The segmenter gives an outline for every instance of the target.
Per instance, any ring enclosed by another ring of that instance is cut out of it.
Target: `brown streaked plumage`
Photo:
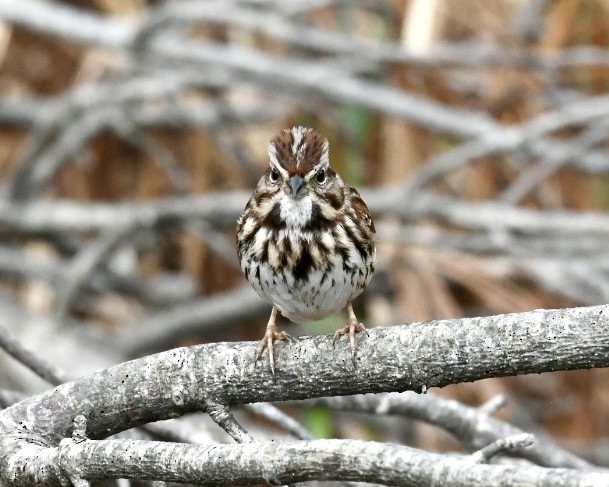
[[[283,168],[285,168],[290,176],[297,174],[303,177],[312,170],[321,159],[325,149],[326,153],[328,145],[327,140],[317,132],[310,129],[296,138],[292,130],[285,130],[280,133],[271,139],[269,146],[273,146],[276,149],[277,159]]]
[[[335,340],[345,333],[349,335],[352,355],[355,360],[355,334],[365,328],[356,319],[351,303],[367,285],[374,270],[375,259],[374,226],[366,205],[356,190],[342,181],[339,175],[329,167],[329,148],[327,140],[315,130],[302,127],[293,127],[273,137],[269,144],[269,168],[261,178],[238,223],[237,246],[241,266],[247,279],[261,296],[274,305],[266,332],[257,350],[256,358],[268,347],[271,372],[275,371],[273,341],[289,338],[286,332],[277,332],[276,317],[278,311],[292,321],[299,322],[320,319],[346,308],[348,312],[348,323],[335,333]]]

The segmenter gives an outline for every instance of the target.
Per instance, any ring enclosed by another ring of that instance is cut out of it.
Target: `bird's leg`
[[[260,341],[256,351],[256,361],[260,358],[265,348],[268,348],[269,354],[269,362],[271,371],[274,376],[275,373],[274,348],[273,342],[277,340],[287,340],[285,339],[293,340],[293,338],[284,331],[277,331],[276,321],[277,313],[277,309],[274,305],[267,325],[265,334],[261,341]]]
[[[351,301],[349,301],[346,308],[348,315],[348,321],[346,325],[335,331],[333,338],[333,344],[343,335],[348,334],[351,353],[353,362],[355,363],[356,350],[355,341],[355,334],[362,331],[366,331],[364,325],[358,321],[355,315]]]

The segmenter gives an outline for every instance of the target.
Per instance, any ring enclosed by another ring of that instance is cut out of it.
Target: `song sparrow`
[[[315,130],[302,127],[294,127],[277,134],[270,142],[268,148],[270,166],[260,180],[238,222],[237,242],[238,254],[243,272],[259,295],[274,304],[265,334],[257,349],[256,361],[268,347],[270,367],[273,374],[275,370],[273,341],[290,338],[285,331],[277,332],[276,319],[278,311],[292,321],[299,323],[310,320],[318,320],[346,308],[348,315],[348,323],[334,333],[334,340],[345,334],[349,335],[352,356],[355,360],[355,333],[365,329],[353,313],[352,300],[360,294],[367,285],[374,270],[375,260],[374,225],[366,205],[356,190],[344,182],[329,165],[329,145],[327,140]]]

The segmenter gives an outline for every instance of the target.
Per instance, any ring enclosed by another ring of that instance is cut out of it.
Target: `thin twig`
[[[365,395],[325,398],[308,401],[314,404],[322,404],[334,409],[355,412],[365,412],[377,415],[393,415],[398,414],[408,418],[424,421],[439,427],[451,433],[454,437],[467,444],[470,449],[480,449],[487,445],[503,438],[517,436],[524,433],[521,429],[491,416],[481,408],[473,408],[452,400],[431,394],[423,395],[411,393],[393,393],[389,394]],[[522,456],[539,465],[583,469],[592,467],[589,463],[556,445],[547,439],[539,438],[532,447],[518,452]]]
[[[0,327],[0,348],[4,349],[7,353],[24,365],[40,377],[53,385],[57,385],[63,383],[67,378],[66,374],[60,369],[21,345],[19,341],[12,336],[4,327]]]
[[[147,316],[119,332],[118,345],[126,356],[137,356],[167,347],[168,344],[189,336],[216,332],[223,329],[229,324],[233,324],[241,320],[250,320],[267,315],[271,306],[261,299],[248,284],[232,290],[169,307],[162,311],[158,311]]]
[[[255,441],[253,437],[238,423],[230,411],[229,407],[225,405],[213,402],[209,402],[206,411],[214,422],[217,424],[238,443],[251,443]]]
[[[480,412],[489,416],[494,414],[505,407],[507,404],[507,399],[503,394],[498,394],[483,404],[478,408]]]
[[[56,306],[56,319],[58,323],[63,323],[70,310],[73,300],[77,297],[80,290],[90,278],[93,272],[103,259],[107,258],[112,250],[121,242],[131,235],[137,228],[119,226],[112,230],[107,231],[92,243],[84,247],[72,261],[64,276],[67,284],[60,290]]]
[[[255,414],[268,420],[293,435],[294,437],[305,440],[309,439],[313,439],[313,437],[309,431],[293,418],[272,404],[264,403],[256,403],[245,406],[247,409]]]
[[[510,453],[514,450],[529,447],[534,444],[534,436],[528,433],[524,433],[500,439],[471,454],[472,460],[477,463],[487,463],[495,456],[502,453]]]

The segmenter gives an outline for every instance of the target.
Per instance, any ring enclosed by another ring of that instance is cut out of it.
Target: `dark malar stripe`
[[[273,206],[270,212],[264,217],[262,224],[272,230],[278,230],[282,229],[286,227],[286,223],[281,219],[280,211],[281,211],[279,202],[276,202]]]
[[[308,231],[314,233],[321,231],[330,227],[332,225],[332,221],[323,216],[323,214],[319,204],[315,202],[312,202],[311,211],[311,217],[307,224],[303,228],[304,231]]]

